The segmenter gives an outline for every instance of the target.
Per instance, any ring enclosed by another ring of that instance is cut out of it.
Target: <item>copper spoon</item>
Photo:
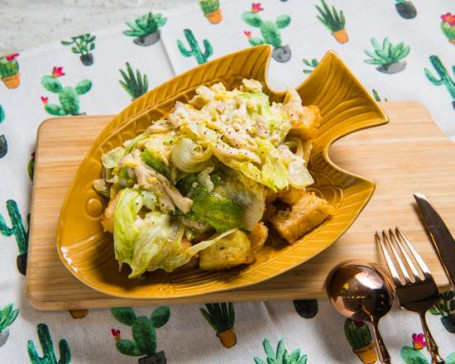
[[[350,319],[358,321],[369,322],[372,326],[376,341],[376,347],[381,363],[391,364],[391,359],[378,329],[378,323],[381,318],[388,313],[392,306],[395,295],[390,279],[385,273],[371,263],[364,261],[357,260],[344,262],[334,267],[326,279],[326,290],[332,304],[340,313]]]

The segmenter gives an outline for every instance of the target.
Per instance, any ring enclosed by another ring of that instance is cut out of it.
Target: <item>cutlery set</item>
[[[434,279],[427,266],[403,231],[398,226],[394,229],[383,230],[381,233],[375,232],[375,239],[384,256],[390,275],[384,272],[375,264],[364,261],[348,261],[340,264],[333,268],[326,281],[326,290],[333,305],[343,315],[351,319],[370,323],[376,338],[376,347],[381,363],[391,363],[391,358],[383,341],[378,329],[378,321],[391,309],[395,295],[399,301],[401,308],[419,314],[428,349],[432,359],[432,363],[445,363],[438,351],[438,347],[432,336],[425,319],[425,313],[439,300],[439,292]],[[455,280],[455,242],[445,223],[427,198],[422,194],[414,194],[418,206],[421,212],[424,223],[440,261],[453,288]]]

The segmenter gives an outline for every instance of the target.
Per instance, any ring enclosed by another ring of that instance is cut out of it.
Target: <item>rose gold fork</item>
[[[394,232],[390,229],[386,232],[382,230],[382,237],[376,232],[375,237],[383,252],[387,265],[392,276],[396,287],[396,292],[401,306],[405,309],[419,314],[430,354],[432,358],[432,363],[445,363],[438,353],[438,347],[433,338],[427,325],[425,315],[428,309],[432,307],[439,299],[439,293],[435,282],[427,266],[400,228],[396,227]],[[394,259],[398,263],[398,267],[395,263]],[[404,261],[400,256],[404,257]]]

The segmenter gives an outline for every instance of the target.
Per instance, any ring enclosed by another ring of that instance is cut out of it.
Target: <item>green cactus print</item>
[[[263,21],[258,13],[262,10],[253,4],[253,8],[252,11],[245,11],[242,15],[243,20],[249,25],[259,29],[263,38],[255,37],[251,37],[251,32],[245,32],[251,45],[254,46],[264,44],[268,44],[274,47],[272,57],[277,61],[283,63],[288,62],[291,57],[291,52],[289,46],[283,46],[280,30],[286,28],[291,23],[291,17],[286,14],[278,16],[275,21]]]
[[[344,330],[346,338],[353,351],[363,363],[375,363],[378,359],[373,339],[368,325],[363,322],[355,321],[346,318],[344,325]]]
[[[213,50],[212,46],[208,40],[204,39],[202,43],[204,48],[204,52],[202,52],[200,47],[197,41],[194,36],[193,32],[189,29],[184,29],[184,34],[191,50],[187,50],[181,40],[177,40],[177,45],[180,52],[184,57],[189,57],[194,56],[196,60],[199,65],[207,62],[208,58],[213,54]]]
[[[401,347],[400,354],[402,359],[405,364],[430,364],[432,359],[426,357],[421,350],[409,346]],[[446,357],[445,362],[447,364],[455,364],[455,352],[452,352]]]
[[[70,363],[71,359],[71,353],[70,348],[66,340],[62,338],[59,342],[59,346],[60,358],[61,359],[57,360],[49,330],[48,326],[43,323],[37,324],[37,332],[40,343],[42,349],[43,357],[40,357],[37,352],[34,342],[31,340],[28,341],[27,347],[30,360],[32,364],[65,364]]]
[[[455,352],[453,352],[449,354],[446,359],[446,364],[455,364]]]
[[[277,346],[276,353],[273,349],[268,339],[264,339],[263,344],[264,350],[267,356],[265,361],[257,357],[254,357],[255,364],[307,364],[307,355],[301,355],[301,350],[299,349],[294,350],[292,353],[288,353],[287,349],[285,347],[283,338],[280,340]]]
[[[20,54],[16,53],[15,54],[11,54],[0,58],[0,78],[8,89],[14,89],[20,86],[20,82],[19,64],[17,58]]]
[[[58,78],[62,76],[61,67],[59,72],[57,72],[55,67],[52,76],[42,76],[41,83],[44,88],[50,92],[57,94],[59,99],[60,104],[48,104],[48,97],[42,97],[45,109],[49,114],[57,116],[74,115],[81,115],[79,108],[80,106],[79,96],[86,94],[92,87],[92,81],[86,79],[79,82],[75,88],[67,86],[68,87],[63,87],[63,86]]]
[[[412,334],[412,346],[406,346],[402,347],[400,351],[400,355],[402,359],[405,364],[428,364],[432,362],[430,358],[425,355],[423,349],[427,347],[424,334],[420,333],[421,334]],[[447,356],[445,363],[450,364],[455,364],[455,351]]]
[[[217,24],[221,22],[222,20],[222,13],[220,8],[220,4],[219,0],[199,0],[199,4],[204,15],[208,20],[211,24]]]
[[[448,12],[445,14],[441,15],[441,30],[451,44],[455,45],[455,14],[450,14],[452,13]]]
[[[370,330],[367,325],[367,324],[359,322],[354,321],[347,318],[344,325],[344,330],[346,338],[353,349],[358,349],[372,343],[373,339]]]
[[[123,79],[118,81],[122,87],[130,96],[133,100],[145,94],[148,90],[148,80],[147,75],[142,75],[138,69],[134,72],[129,62],[126,62],[126,71],[119,69],[119,71]]]
[[[209,14],[214,12],[220,9],[220,5],[219,0],[199,0],[199,4],[204,14]]]
[[[452,105],[455,110],[455,81],[449,74],[446,68],[438,57],[434,55],[429,57],[430,61],[439,77],[440,78],[436,78],[429,69],[425,68],[424,71],[426,76],[431,83],[436,86],[440,86],[442,85],[446,87],[452,99]],[[452,72],[455,78],[455,64],[452,68]]]
[[[431,314],[441,316],[441,321],[446,330],[451,333],[455,333],[455,291],[450,291],[441,294],[438,302],[429,310]]]
[[[235,316],[235,312],[233,303],[210,303],[212,304],[207,304],[205,309],[201,308],[200,310],[202,315],[209,324],[215,331],[221,342],[224,347],[228,348],[233,347],[236,343],[236,336],[234,330]]]
[[[381,99],[381,98],[378,92],[376,91],[378,90],[372,89],[372,93],[373,97],[375,100],[375,101],[379,102],[383,101],[387,102],[388,100],[387,98]]]
[[[413,348],[413,347],[406,346],[400,349],[400,355],[405,364],[427,364],[429,363],[427,359],[422,353],[422,352]]]
[[[309,68],[303,70],[303,73],[306,74],[310,74],[315,69],[318,64],[318,60],[315,58],[314,58],[310,60],[308,59],[302,59],[302,62],[305,63],[303,64]]]
[[[2,158],[7,154],[8,148],[7,141],[5,135],[0,135],[0,158]],[[0,104],[0,125],[5,119],[5,113],[3,108]]]
[[[19,210],[17,203],[13,200],[9,200],[6,202],[6,206],[11,223],[11,227],[8,227],[3,216],[0,213],[0,233],[4,236],[10,236],[14,235],[18,248],[19,254],[17,257],[17,267],[20,273],[24,275],[26,274],[26,268],[28,247],[29,231],[30,214],[27,215],[27,230],[25,230]]]
[[[136,44],[140,46],[149,46],[156,43],[160,40],[160,35],[159,28],[165,25],[168,19],[160,13],[152,14],[154,13],[150,12],[135,19],[135,22],[126,22],[126,24],[130,29],[123,32],[126,36],[135,37],[133,41]]]
[[[13,304],[9,304],[2,309],[0,309],[0,347],[2,347],[6,342],[9,336],[9,331],[8,327],[14,322],[17,317],[19,313],[19,309],[14,309],[14,308]]]
[[[118,351],[124,355],[133,356],[140,356],[144,355],[148,358],[154,358],[156,363],[166,363],[165,352],[156,352],[157,345],[156,336],[156,329],[161,327],[168,322],[170,315],[170,309],[166,306],[162,306],[155,309],[149,318],[145,316],[141,316],[137,317],[132,307],[112,308],[111,313],[115,319],[121,323],[131,327],[133,340],[120,339],[120,330],[111,330],[116,335],[116,346]]]
[[[96,36],[89,33],[73,37],[72,36],[70,41],[61,41],[62,45],[71,47],[71,51],[75,54],[80,54],[80,59],[83,65],[88,66],[93,65],[94,59],[92,52],[95,48],[95,44]]]

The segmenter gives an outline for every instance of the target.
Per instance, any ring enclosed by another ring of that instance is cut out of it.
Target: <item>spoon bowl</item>
[[[354,260],[341,263],[333,268],[326,280],[326,290],[329,298],[336,310],[346,317],[353,320],[368,322],[372,325],[376,340],[378,352],[383,363],[390,363],[390,357],[380,335],[377,327],[379,320],[389,312],[392,307],[395,296],[393,286],[389,277],[382,269],[369,262],[358,260]]]

